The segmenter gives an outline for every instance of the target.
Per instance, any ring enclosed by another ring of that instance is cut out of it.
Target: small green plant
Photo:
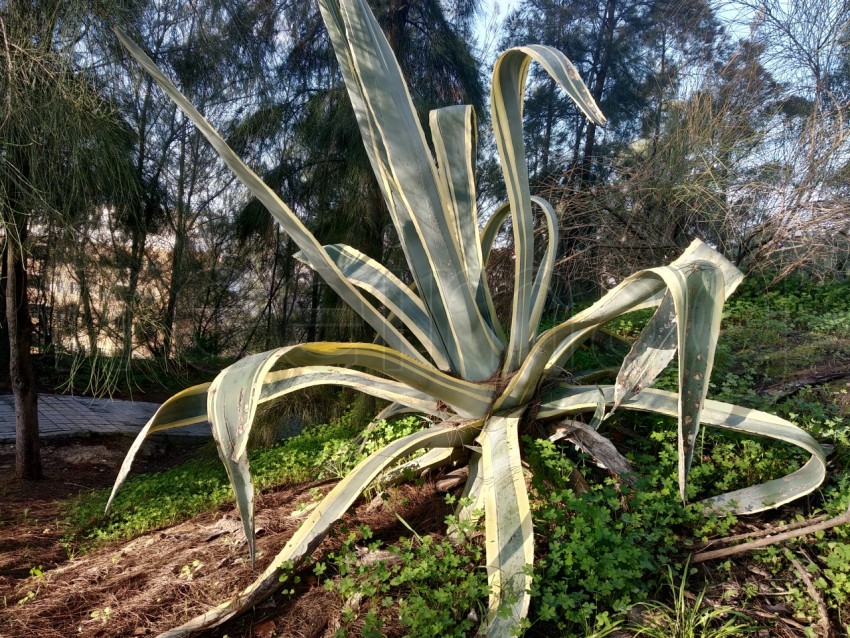
[[[113,613],[111,607],[107,606],[101,610],[97,609],[90,613],[90,617],[94,620],[100,620],[102,624],[106,624],[112,619]]]
[[[430,638],[440,636],[464,638],[475,628],[485,611],[488,592],[486,573],[478,566],[484,552],[480,543],[470,540],[476,530],[462,523],[458,544],[445,537],[419,535],[403,538],[396,544],[385,547],[373,540],[371,530],[367,527],[341,532],[345,537],[339,550],[314,566],[315,576],[325,579],[325,587],[338,594],[346,605],[342,617],[344,634],[354,633],[354,625],[361,625],[359,635],[382,636],[381,628],[388,620],[397,618],[411,638]],[[456,517],[448,517],[447,524],[457,524]]]
[[[677,586],[672,568],[667,566],[667,584],[673,599],[671,603],[656,601],[641,604],[638,608],[643,611],[643,619],[641,623],[632,624],[629,628],[635,637],[642,636],[649,638],[725,638],[741,636],[754,633],[760,628],[753,624],[743,615],[735,611],[732,607],[720,605],[715,606],[705,601],[705,589],[701,590],[691,602],[686,591],[688,568],[687,564]]]
[[[675,456],[663,467],[642,468],[651,472],[633,488],[612,479],[589,483],[585,489],[576,489],[575,471],[590,479],[593,470],[582,463],[581,459],[573,460],[547,441],[527,439],[528,457],[534,471],[532,497],[535,526],[546,539],[537,568],[539,576],[532,593],[533,614],[539,622],[555,626],[559,632],[574,635],[601,630],[612,622],[608,613],[622,613],[637,602],[645,600],[658,586],[656,575],[675,558],[682,527],[702,518],[699,512],[683,506],[676,493]]]

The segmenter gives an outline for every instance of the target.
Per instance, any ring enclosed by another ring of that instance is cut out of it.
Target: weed
[[[415,534],[385,548],[379,542],[371,541],[372,535],[368,527],[362,526],[356,531],[348,532],[339,550],[315,565],[314,572],[319,579],[335,572],[336,577],[325,580],[325,587],[335,592],[348,604],[343,611],[342,622],[349,627],[357,621],[362,623],[361,635],[380,636],[383,625],[395,617],[407,629],[406,634],[414,638],[429,638],[433,636],[464,637],[477,626],[483,616],[488,590],[486,573],[480,566],[484,552],[480,544],[471,540],[473,528],[464,523],[461,543],[456,544],[447,538]],[[448,517],[446,524],[458,524],[454,517]],[[364,549],[358,543],[369,543]],[[361,601],[356,606],[350,601]]]
[[[759,629],[744,616],[728,606],[713,606],[705,601],[705,589],[701,590],[691,603],[686,592],[688,569],[686,564],[679,585],[676,584],[672,568],[667,565],[667,583],[673,598],[672,604],[656,601],[642,603],[639,607],[643,609],[643,621],[628,628],[635,632],[634,636],[645,636],[649,638],[724,638],[751,634]]]

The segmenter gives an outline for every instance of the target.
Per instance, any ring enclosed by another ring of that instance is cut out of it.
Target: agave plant
[[[672,264],[638,272],[609,291],[599,302],[542,334],[539,327],[558,247],[557,214],[547,201],[530,195],[522,132],[522,100],[530,62],[540,64],[593,123],[605,121],[573,65],[558,50],[538,45],[513,48],[498,57],[492,79],[492,121],[509,199],[479,231],[475,192],[476,120],[471,106],[451,106],[430,112],[431,147],[423,131],[396,60],[365,0],[318,0],[368,153],[416,286],[408,286],[382,265],[347,245],[321,246],[287,205],[235,155],[222,138],[137,46],[119,32],[119,39],[204,134],[232,170],[273,215],[300,248],[300,258],[370,324],[385,345],[357,343],[306,343],[248,356],[221,372],[212,383],[190,388],[168,400],[142,430],[125,459],[112,494],[118,491],[142,442],[150,433],[208,420],[235,494],[252,560],[254,556],[253,489],[246,448],[257,406],[310,386],[326,384],[350,387],[391,402],[381,417],[400,411],[425,412],[436,424],[390,443],[361,462],[329,492],[255,582],[224,604],[163,635],[180,637],[216,626],[270,594],[285,573],[315,549],[329,529],[375,479],[420,449],[429,451],[410,462],[420,469],[438,467],[462,457],[468,460],[469,472],[457,516],[468,521],[483,512],[490,600],[481,634],[508,637],[527,613],[534,555],[533,532],[519,439],[519,428],[533,421],[549,423],[554,438],[575,427],[577,413],[594,415],[583,429],[599,440],[595,428],[616,409],[645,411],[678,417],[679,486],[683,500],[699,424],[788,441],[812,455],[803,467],[784,478],[709,499],[705,508],[754,512],[782,504],[816,489],[826,475],[824,453],[815,440],[791,424],[770,414],[705,399],[724,301],[743,276],[720,254],[697,240]],[[593,331],[625,312],[653,306],[659,307],[633,346],[612,386],[577,385],[561,367]],[[496,234],[510,215],[516,256],[512,314],[506,330],[496,316],[485,272]],[[678,352],[679,394],[648,388]],[[534,206],[545,220],[548,242],[539,264],[534,264]]]

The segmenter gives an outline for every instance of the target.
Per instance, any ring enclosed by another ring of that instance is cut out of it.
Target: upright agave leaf
[[[752,512],[781,504],[815,490],[826,474],[824,451],[808,434],[776,416],[706,399],[723,302],[741,281],[741,272],[703,242],[695,241],[671,264],[641,271],[623,281],[592,306],[544,333],[538,332],[557,250],[557,213],[547,201],[530,195],[521,124],[524,87],[530,63],[539,62],[594,123],[605,120],[571,63],[555,49],[534,45],[509,50],[498,59],[493,75],[492,116],[508,197],[479,234],[474,186],[475,118],[470,107],[453,106],[431,112],[432,154],[393,54],[365,0],[318,0],[372,166],[396,228],[415,286],[409,287],[380,263],[345,245],[321,246],[287,205],[239,159],[222,138],[135,44],[118,31],[119,39],[204,134],[236,175],[269,210],[300,249],[298,256],[373,328],[386,345],[323,343],[294,345],[250,356],[224,370],[211,384],[188,389],[166,402],[138,436],[122,466],[112,496],[124,481],[137,451],[149,433],[210,419],[220,458],[228,471],[252,559],[254,555],[253,489],[246,445],[258,406],[304,388],[325,384],[350,387],[391,402],[379,417],[411,411],[430,414],[441,423],[398,440],[369,456],[331,490],[257,579],[232,599],[162,636],[201,634],[269,596],[293,565],[308,556],[367,486],[389,470],[386,481],[400,481],[406,470],[434,468],[469,457],[469,471],[453,535],[483,513],[490,602],[480,634],[500,638],[513,635],[528,610],[534,550],[529,500],[522,466],[519,426],[526,419],[552,420],[583,413],[593,416],[579,428],[595,448],[616,459],[615,447],[595,430],[613,409],[646,411],[678,418],[680,491],[683,497],[699,423],[794,444],[811,454],[805,465],[786,477],[705,500],[706,508]],[[659,308],[625,359],[614,386],[567,385],[563,365],[592,332],[623,313],[650,306]],[[516,254],[512,312],[508,334],[497,319],[485,270],[499,228],[511,216]],[[679,394],[648,388],[678,352]],[[535,270],[532,205],[540,209],[547,228],[547,246]],[[405,458],[419,448],[429,450],[414,461]]]

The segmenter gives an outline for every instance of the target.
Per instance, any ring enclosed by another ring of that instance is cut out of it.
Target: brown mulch
[[[66,561],[67,553],[60,541],[63,533],[60,520],[63,504],[83,491],[111,486],[132,439],[124,436],[91,436],[74,439],[48,439],[43,441],[41,450],[44,479],[37,481],[25,481],[14,478],[14,445],[0,443],[0,603],[11,595],[17,581],[27,576],[32,568],[50,569]],[[198,451],[197,446],[176,446],[166,442],[151,441],[142,449],[134,466],[134,472],[158,471],[183,462]]]
[[[51,468],[46,481],[25,483],[5,480],[0,493],[0,604],[0,636],[57,638],[69,636],[100,637],[149,636],[174,627],[219,603],[252,581],[284,545],[303,519],[290,516],[299,504],[313,501],[312,488],[326,494],[333,485],[327,482],[287,486],[256,496],[257,566],[250,565],[239,521],[232,504],[169,528],[147,534],[126,542],[111,543],[88,554],[68,559],[60,542],[61,531],[57,518],[62,502],[82,489],[110,485],[116,474],[111,456],[105,463],[90,462],[109,446],[68,443],[64,452],[45,454],[45,468]],[[333,635],[342,607],[337,595],[325,590],[306,567],[294,595],[280,595],[210,635],[296,637]],[[397,518],[396,512],[419,533],[440,530],[448,508],[432,486],[395,488],[383,504],[362,503],[341,523],[353,529],[365,523],[378,539],[388,541],[410,533]],[[333,550],[341,543],[332,534],[316,552],[321,555]],[[8,473],[8,450],[0,450],[0,473]],[[29,577],[30,568],[42,565],[42,577]],[[157,461],[148,456],[146,469],[156,469]],[[75,465],[61,459],[90,461]]]

